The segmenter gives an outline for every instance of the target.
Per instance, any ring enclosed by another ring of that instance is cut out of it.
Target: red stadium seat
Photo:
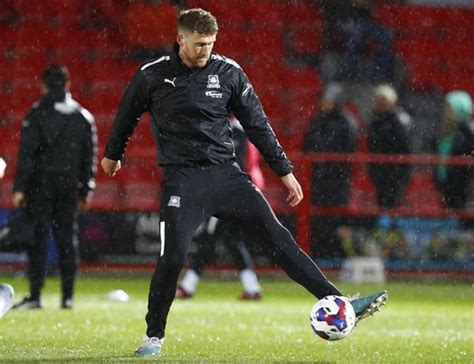
[[[462,89],[474,96],[474,66],[472,65],[461,63],[453,63],[448,65],[444,75],[444,79],[438,79],[441,86],[444,92]]]
[[[431,63],[429,60],[426,62],[414,62],[407,64],[407,68],[409,73],[410,78],[410,82],[412,89],[421,91],[426,90],[430,90],[435,89],[442,83],[441,80],[443,73],[437,69],[439,65]]]
[[[420,61],[424,62],[435,61],[443,54],[445,46],[441,42],[439,37],[435,35],[425,35],[427,34],[419,35],[408,34],[397,39],[395,43],[395,48],[396,52],[409,62],[412,61]]]
[[[101,179],[97,181],[97,185],[94,193],[91,205],[92,209],[104,210],[119,209],[123,205],[122,198],[122,192],[120,187],[116,181],[112,179],[105,180],[105,175],[103,180]]]
[[[354,209],[371,210],[377,208],[377,203],[374,190],[374,186],[366,170],[362,165],[358,164],[354,164],[353,167],[351,185],[351,190],[350,194],[351,196],[350,203],[349,207]]]
[[[311,28],[316,24],[321,24],[323,16],[319,7],[312,1],[299,1],[295,2],[283,2],[284,20],[291,29],[293,26]]]
[[[0,184],[0,208],[11,208],[13,207],[11,202],[13,187],[13,179],[6,176],[4,180]],[[10,170],[10,166],[8,166],[6,172],[8,176],[8,174]]]
[[[91,93],[87,99],[87,103],[91,109],[98,113],[115,114],[118,106],[123,94],[123,89],[117,87],[113,84],[98,84],[96,85],[92,85]]]
[[[258,29],[259,32],[268,29],[278,29],[284,27],[284,20],[285,16],[284,11],[283,2],[268,0],[260,0],[256,1],[246,2],[243,12],[246,20],[254,29]]]
[[[292,30],[291,40],[291,44],[292,52],[301,55],[316,55],[320,53],[321,47],[322,25],[319,30],[315,32],[308,32],[308,30],[302,27],[297,27]]]
[[[430,33],[434,33],[438,32],[438,20],[440,17],[440,11],[438,7],[405,5],[388,4],[379,6],[376,8],[375,15],[378,20],[389,27],[398,32],[414,34]]]
[[[48,0],[47,2],[40,0],[18,1],[19,0],[11,2],[16,11],[29,21],[45,22],[47,17],[52,17],[60,15],[67,16],[72,16],[76,14],[80,5],[80,1],[76,0],[70,0],[66,1],[60,0]]]
[[[224,25],[219,31],[217,38],[216,44],[214,49],[216,52],[228,57],[234,59],[237,63],[242,64],[247,62],[249,57],[249,52],[247,48],[247,43],[251,41],[249,33],[240,27],[233,27]]]
[[[321,81],[317,72],[316,69],[309,67],[285,67],[283,74],[284,76],[281,81],[283,86],[289,89],[293,88],[298,89],[302,88],[315,93],[319,92],[321,88]]]
[[[454,35],[458,34],[459,35],[472,32],[472,28],[474,23],[474,9],[469,8],[455,7],[447,7],[445,8],[437,8],[441,15],[438,19],[437,25],[440,30],[445,33],[451,33]]]
[[[472,60],[474,56],[474,34],[462,33],[455,34],[448,34],[444,37],[440,43],[443,47],[442,56],[448,64],[453,63],[459,63],[472,64]]]
[[[142,211],[159,210],[159,203],[158,188],[156,184],[152,183],[143,183],[139,182],[137,183],[128,183],[124,188],[124,207],[128,210],[138,211]]]
[[[257,94],[261,102],[265,112],[270,119],[275,123],[281,119],[280,116],[284,115],[286,120],[286,101],[284,97],[284,94],[280,88],[268,88],[257,89]]]
[[[120,179],[123,184],[136,183],[152,183],[157,185],[161,180],[162,171],[158,168],[156,159],[154,158],[139,156],[134,156],[133,153],[127,150],[126,154],[123,160],[123,170],[121,170],[121,174]]]
[[[227,0],[223,1],[201,0],[187,0],[187,7],[190,8],[198,7],[203,8],[211,12],[217,19],[220,28],[224,29],[227,27],[236,27],[243,28],[247,21],[245,9],[248,4],[244,4],[241,0]]]
[[[441,195],[435,184],[433,173],[429,171],[415,171],[412,176],[406,190],[405,197],[403,204],[403,208],[409,211],[432,212],[437,211],[442,213],[442,202]]]
[[[252,57],[257,57],[262,54],[268,54],[272,58],[283,62],[284,50],[283,42],[281,32],[269,29],[264,29],[260,31],[247,42],[247,49],[249,53]]]

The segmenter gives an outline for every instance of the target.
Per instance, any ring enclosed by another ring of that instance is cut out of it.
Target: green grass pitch
[[[284,278],[262,280],[264,299],[260,302],[241,302],[236,299],[241,289],[239,283],[233,280],[204,279],[194,300],[182,302],[174,301],[168,321],[166,341],[159,362],[205,362],[258,363],[281,362],[346,363],[474,363],[474,290],[470,283],[388,283],[383,286],[389,291],[388,304],[378,314],[361,322],[347,339],[337,342],[327,342],[314,335],[309,324],[309,311],[316,300],[300,286]],[[0,322],[0,362],[109,362],[150,361],[133,357],[133,352],[144,336],[148,278],[88,277],[79,277],[74,310],[59,310],[59,285],[57,279],[48,279],[43,300],[44,309],[29,311],[10,311]],[[26,279],[3,276],[0,281],[13,284],[18,300],[26,291]],[[109,302],[106,293],[113,289],[123,289],[131,295],[128,303]],[[360,292],[366,294],[382,287],[374,285],[358,285],[340,284],[346,293]]]

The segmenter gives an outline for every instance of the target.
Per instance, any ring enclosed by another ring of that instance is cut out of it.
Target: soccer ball
[[[345,297],[341,296],[331,295],[332,296],[327,296],[318,301],[313,307],[310,314],[310,321],[312,328],[317,335],[323,339],[333,341],[342,339],[349,335],[355,325],[356,318],[354,310],[349,300]]]

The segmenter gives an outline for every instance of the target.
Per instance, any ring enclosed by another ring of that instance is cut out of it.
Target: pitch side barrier
[[[288,155],[297,169],[296,172],[304,193],[305,197],[296,209],[296,236],[299,243],[305,251],[309,251],[310,241],[311,219],[315,216],[370,217],[388,216],[395,217],[452,218],[474,221],[474,209],[447,209],[442,206],[441,196],[434,183],[434,167],[440,164],[451,166],[470,166],[474,168],[474,158],[469,156],[440,157],[433,155],[407,155],[360,153],[307,153],[295,152]],[[336,163],[344,162],[353,164],[350,202],[347,207],[328,207],[314,206],[311,201],[312,187],[312,165],[317,162]],[[400,206],[392,209],[386,209],[378,207],[375,201],[373,186],[365,169],[367,165],[372,163],[383,164],[409,164],[413,166],[412,174]],[[359,189],[367,191],[372,190],[365,195],[354,197],[354,189]],[[372,198],[372,203],[360,200],[367,197]],[[420,201],[416,203],[419,195]],[[420,175],[425,177],[420,179]]]
[[[433,155],[395,155],[360,153],[312,153],[290,152],[289,156],[296,168],[295,173],[302,186],[305,197],[295,209],[290,209],[284,204],[273,203],[276,212],[284,214],[295,213],[296,223],[296,238],[303,249],[309,251],[310,241],[311,219],[315,216],[332,216],[370,218],[375,218],[381,216],[404,217],[443,218],[455,218],[474,223],[474,209],[447,209],[442,206],[441,196],[434,181],[434,166],[441,164],[452,166],[470,166],[474,168],[474,158],[469,156],[441,157]],[[323,207],[313,205],[311,200],[312,180],[312,164],[317,162],[338,163],[343,162],[353,164],[350,201],[347,207]],[[115,191],[118,198],[112,199],[106,199],[103,203],[99,203],[104,194],[108,194],[112,191],[105,184],[115,181],[115,186],[122,189],[130,183],[127,173],[130,168],[125,160],[124,168],[115,179],[108,178],[100,171],[98,175],[98,189],[93,200],[92,211],[159,211],[159,199],[155,195],[159,195],[159,181],[152,181],[142,188],[152,188],[154,191],[140,191],[141,199],[137,200],[135,195],[127,199],[132,203],[126,205],[127,193]],[[382,209],[376,205],[373,185],[365,169],[371,163],[394,164],[409,164],[413,166],[412,174],[400,206],[392,209]],[[0,208],[11,209],[11,198],[13,171],[0,183]],[[155,158],[156,153],[153,148],[131,148],[129,156],[139,160],[143,160],[145,165]],[[99,184],[106,188],[101,190]],[[153,196],[152,202],[148,196]],[[139,175],[138,180],[143,180]]]

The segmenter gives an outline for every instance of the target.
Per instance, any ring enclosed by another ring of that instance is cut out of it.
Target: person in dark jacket
[[[355,151],[356,141],[355,123],[343,109],[343,90],[338,84],[329,84],[320,101],[320,113],[312,122],[308,133],[304,141],[303,152],[344,153],[350,153]],[[324,207],[346,207],[349,201],[350,186],[352,167],[351,163],[337,163],[319,162],[313,164],[312,173],[312,201],[313,205]],[[343,256],[341,244],[336,232],[340,222],[338,217],[318,217],[314,219],[312,245],[312,255],[320,257],[337,256]]]
[[[68,70],[64,66],[50,65],[42,73],[42,97],[34,104],[25,117],[22,128],[19,155],[14,183],[13,204],[16,208],[24,207],[27,215],[34,226],[34,242],[27,250],[29,267],[28,272],[30,283],[30,295],[15,305],[15,308],[41,308],[41,292],[45,279],[48,230],[51,226],[58,250],[62,293],[61,308],[72,308],[74,285],[77,266],[76,209],[86,210],[89,206],[95,186],[96,158],[97,141],[94,117],[73,99],[69,92],[70,83]]]
[[[470,95],[463,91],[455,91],[448,93],[445,97],[445,103],[444,114],[441,132],[441,138],[438,144],[438,151],[440,155],[444,157],[453,156],[474,156],[474,124],[470,119],[472,112],[472,101]],[[472,182],[473,170],[473,166],[450,166],[441,164],[436,169],[436,179],[443,196],[444,205],[448,208],[465,208],[469,195],[469,189]]]
[[[372,153],[387,154],[410,154],[409,129],[411,125],[411,119],[407,113],[397,106],[397,101],[398,97],[396,92],[390,85],[381,85],[375,88],[374,105],[372,117],[369,125],[368,136],[369,151]],[[370,176],[375,185],[376,195],[379,206],[386,208],[392,208],[399,205],[410,177],[411,166],[408,164],[393,164],[371,163],[369,167]]]
[[[262,290],[255,271],[250,253],[244,242],[250,238],[240,227],[237,221],[223,221],[211,216],[198,227],[193,241],[197,248],[190,260],[189,265],[176,291],[176,298],[183,299],[192,298],[196,291],[202,273],[206,266],[212,258],[216,243],[221,240],[227,243],[228,250],[239,271],[239,277],[244,291],[240,297],[241,300],[260,300],[262,296]],[[264,185],[263,175],[257,159],[259,155],[254,146],[249,142],[241,125],[234,117],[230,123],[232,130],[232,137],[235,149],[236,161],[242,170],[249,172],[253,182],[258,188],[263,189]]]
[[[312,122],[309,131],[304,140],[303,149],[304,152],[340,153],[350,153],[355,151],[356,141],[356,136],[355,123],[343,109],[342,102],[342,88],[336,84],[330,84],[325,91],[320,101],[320,113]],[[349,198],[349,194],[351,171],[351,163],[329,163],[321,162],[314,164],[312,177],[313,188],[312,200],[313,204],[320,206],[346,206]]]
[[[250,82],[240,66],[235,61],[212,52],[218,29],[216,19],[208,12],[201,9],[191,9],[181,12],[178,18],[177,48],[170,54],[141,66],[124,94],[105,149],[105,156],[100,164],[109,176],[115,175],[121,166],[120,162],[131,134],[142,113],[149,110],[159,152],[159,163],[164,169],[160,215],[161,250],[149,290],[146,338],[134,354],[142,356],[159,355],[163,344],[168,313],[175,295],[178,277],[186,256],[187,249],[197,228],[206,217],[213,216],[223,219],[235,219],[244,227],[253,227],[261,237],[263,245],[269,249],[275,261],[296,281],[317,297],[342,294],[323,274],[315,263],[299,248],[288,230],[281,225],[265,198],[236,163],[228,116],[233,113],[241,123],[249,139],[288,189],[287,202],[294,207],[303,199],[301,187],[292,172],[293,167],[276,138]],[[381,305],[387,296],[385,290],[351,301],[358,319],[363,319]]]

